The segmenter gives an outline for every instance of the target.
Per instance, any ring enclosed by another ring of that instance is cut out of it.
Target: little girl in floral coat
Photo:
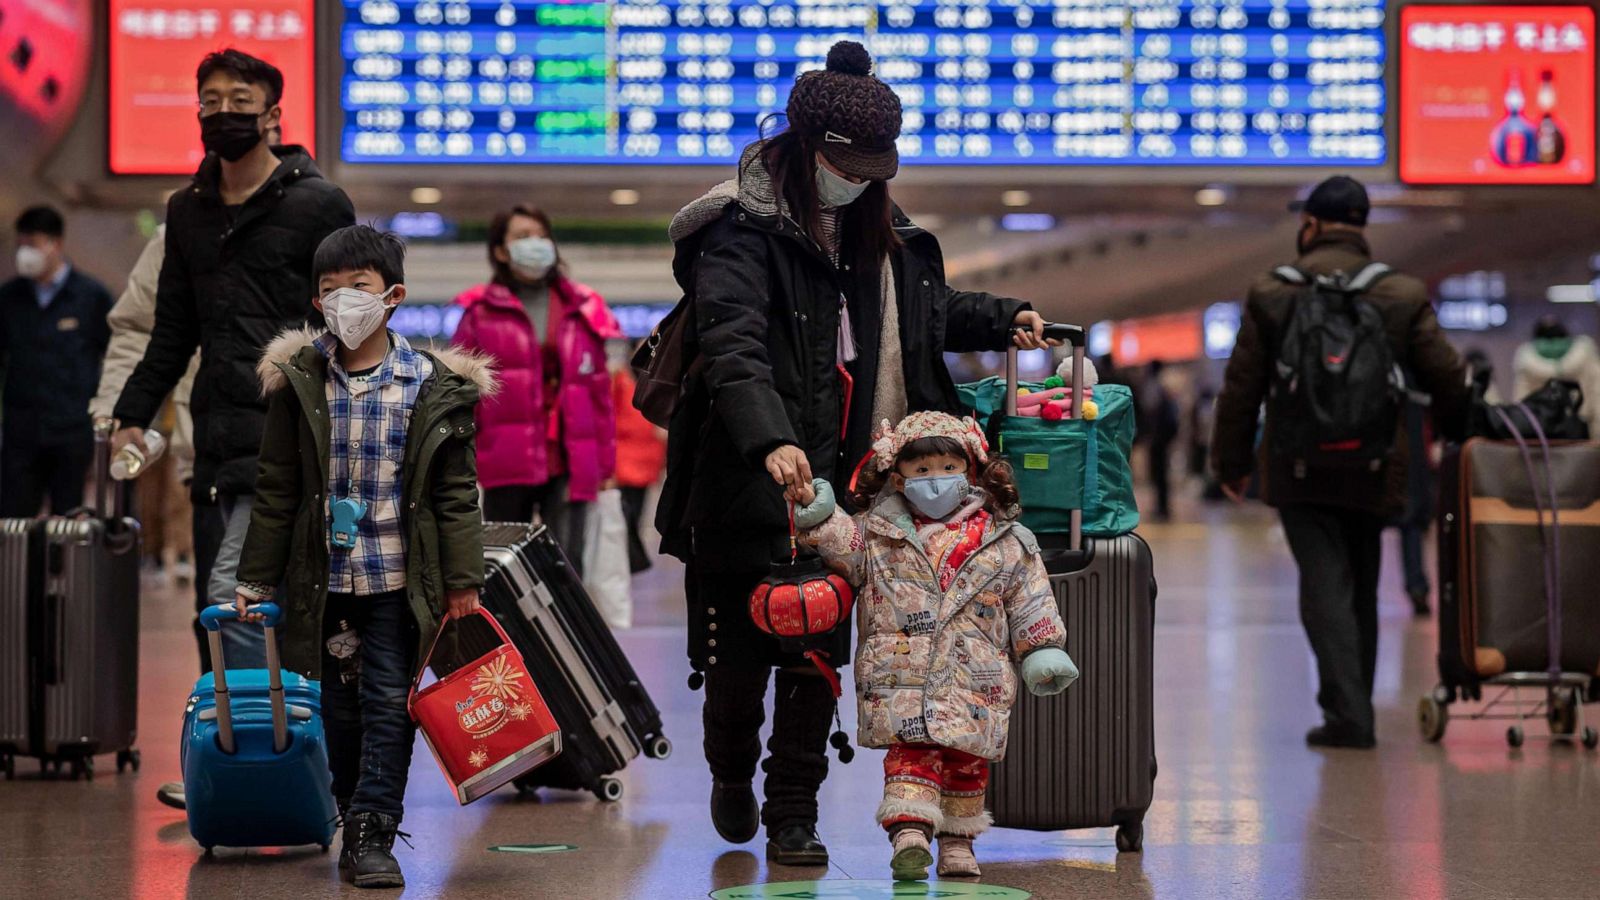
[[[866,511],[852,519],[837,508],[831,486],[820,478],[795,517],[803,539],[856,586],[859,645],[855,660],[860,746],[887,749],[885,795],[877,813],[893,844],[892,872],[897,879],[923,879],[932,860],[930,841],[938,835],[940,876],[980,875],[971,843],[992,821],[983,806],[990,761],[1003,759],[1010,711],[1017,692],[1016,662],[1030,691],[1042,695],[1063,691],[1079,672],[1063,649],[1064,630],[1033,535],[1015,522],[1017,494],[1008,463],[988,458],[986,442],[974,421],[922,411],[883,431],[863,468],[855,499]]]

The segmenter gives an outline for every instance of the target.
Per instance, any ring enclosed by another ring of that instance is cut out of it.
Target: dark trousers
[[[206,630],[200,625],[199,613],[210,605],[209,587],[211,572],[221,545],[226,524],[217,505],[196,502],[192,511],[192,524],[195,567],[194,587],[196,616],[193,622],[193,628],[198,645],[201,674],[211,672],[213,667]]]
[[[40,513],[48,497],[52,514],[60,515],[83,505],[85,484],[93,455],[93,433],[87,428],[64,437],[51,436],[47,443],[39,443],[39,436],[21,436],[13,430],[8,431],[0,448],[0,517],[31,518]],[[13,373],[11,377],[21,377],[21,373]]]
[[[486,522],[532,523],[537,515],[566,553],[575,569],[581,577],[585,530],[589,504],[569,502],[567,479],[560,476],[541,485],[515,485],[484,489],[483,515]]]
[[[1329,726],[1354,730],[1368,736],[1374,732],[1374,715],[1371,701],[1376,663],[1378,631],[1377,594],[1381,557],[1382,518],[1366,512],[1313,505],[1287,505],[1279,509],[1284,529],[1299,569],[1301,618],[1318,665],[1320,687],[1317,698]]]
[[[826,751],[835,702],[827,683],[817,674],[778,669],[776,676],[773,729],[768,745],[768,757],[761,766],[766,774],[761,818],[770,835],[790,825],[815,826],[818,819],[817,795],[829,769]],[[706,699],[703,711],[704,749],[714,780],[734,784],[751,782],[761,756],[759,732],[765,718],[765,699],[771,668],[764,666],[718,665],[706,672]]]
[[[353,812],[376,812],[403,819],[403,801],[416,730],[406,708],[418,642],[417,627],[405,590],[373,595],[329,594],[323,622],[322,701],[334,795]]]
[[[652,562],[643,542],[641,531],[643,514],[649,488],[641,487],[622,487],[620,491],[622,508],[628,533],[628,548],[631,573],[637,574],[651,568]]]
[[[1169,518],[1171,510],[1170,506],[1171,490],[1170,486],[1171,442],[1152,442],[1149,446],[1148,460],[1149,474],[1156,496],[1156,513],[1159,519]]]

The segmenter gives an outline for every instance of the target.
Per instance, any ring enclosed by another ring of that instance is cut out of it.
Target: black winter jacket
[[[854,306],[876,307],[877,277],[866,279],[871,289],[857,290],[792,219],[778,210],[763,171],[747,166],[742,184],[721,186],[680,213],[674,224],[676,278],[693,303],[699,348],[707,363],[670,426],[667,479],[657,517],[665,551],[711,570],[760,570],[788,550],[787,514],[781,490],[765,470],[765,458],[775,449],[793,443],[806,453],[814,475],[842,486],[870,442],[870,416],[850,416],[861,425],[844,434],[842,385],[836,362],[841,292],[849,292]],[[946,284],[939,242],[896,211],[894,222],[904,244],[894,258],[904,372],[909,410],[962,410],[942,353],[1004,349],[1009,339],[1009,325],[1027,304],[982,293],[955,291]],[[864,331],[857,318],[856,342],[876,354],[878,323]],[[857,383],[851,409],[871,408],[872,394]]]
[[[111,334],[106,320],[113,301],[105,286],[73,267],[48,308],[39,308],[34,281],[17,277],[0,286],[0,372],[4,381],[4,423],[8,440],[40,444],[90,430],[88,403],[97,389],[102,360]]]
[[[174,194],[168,204],[165,260],[159,277],[155,325],[144,357],[127,382],[113,415],[125,426],[147,426],[183,374],[197,345],[202,353],[192,397],[196,457],[193,495],[204,502],[220,494],[238,495],[252,492],[267,405],[254,370],[265,346],[283,330],[321,322],[313,307],[312,259],[317,246],[332,231],[355,223],[353,208],[345,194],[323,177],[303,147],[274,147],[281,163],[275,172],[237,211],[230,212],[221,201],[219,159],[208,155],[189,187]]]

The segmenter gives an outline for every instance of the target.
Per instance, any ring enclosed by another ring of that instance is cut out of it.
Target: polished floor
[[[626,796],[614,805],[573,793],[521,799],[508,791],[460,809],[419,741],[405,822],[416,850],[399,849],[412,897],[689,899],[745,884],[821,880],[818,884],[736,892],[741,897],[1329,898],[1600,898],[1600,770],[1593,752],[1535,739],[1538,724],[1521,750],[1508,749],[1501,725],[1455,721],[1441,746],[1422,742],[1414,720],[1418,697],[1434,683],[1434,625],[1411,620],[1392,565],[1387,570],[1378,686],[1380,745],[1376,752],[1310,751],[1301,736],[1315,721],[1313,672],[1296,618],[1293,569],[1280,532],[1264,509],[1187,508],[1184,523],[1148,526],[1160,583],[1156,709],[1161,770],[1142,855],[1117,854],[1110,832],[1046,833],[994,831],[978,843],[986,874],[980,886],[888,886],[887,844],[871,819],[879,789],[878,752],[862,752],[851,766],[835,765],[824,790],[821,829],[834,858],[826,871],[767,866],[757,844],[732,848],[715,837],[704,808],[709,779],[698,751],[700,696],[686,689],[677,570],[665,564],[636,581],[638,623],[622,640],[664,711],[678,751],[667,761],[639,760],[625,772]],[[332,857],[310,850],[200,854],[180,814],[154,802],[155,786],[177,776],[178,723],[194,666],[185,595],[152,579],[143,600],[140,736],[143,771],[117,777],[105,758],[93,783],[44,782],[26,760],[15,782],[0,783],[0,898],[309,898],[360,893],[338,882]],[[543,852],[494,852],[504,845],[546,845]]]

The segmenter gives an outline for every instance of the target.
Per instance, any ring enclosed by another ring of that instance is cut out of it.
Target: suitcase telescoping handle
[[[1048,340],[1059,340],[1071,347],[1072,359],[1073,402],[1069,404],[1066,417],[1070,419],[1081,415],[1083,394],[1080,387],[1083,381],[1086,346],[1086,332],[1081,326],[1057,323],[1046,323],[1043,336]],[[1018,349],[1013,343],[1007,349],[1006,372],[1005,413],[1009,418],[1017,415],[1018,365]],[[1070,517],[1069,550],[1075,553],[1082,549],[1082,508],[1071,510]]]
[[[238,620],[236,609],[231,603],[208,606],[200,615],[201,624],[206,628],[213,663],[214,687],[220,746],[223,751],[232,754],[235,749],[230,698],[226,678],[226,669],[220,633],[221,626],[228,621],[240,626],[252,624]],[[261,613],[266,618],[261,624],[265,631],[266,655],[275,752],[282,753],[288,746],[287,713],[283,689],[280,657],[274,628],[281,618],[281,609],[274,603],[262,603],[248,607],[249,612]]]

